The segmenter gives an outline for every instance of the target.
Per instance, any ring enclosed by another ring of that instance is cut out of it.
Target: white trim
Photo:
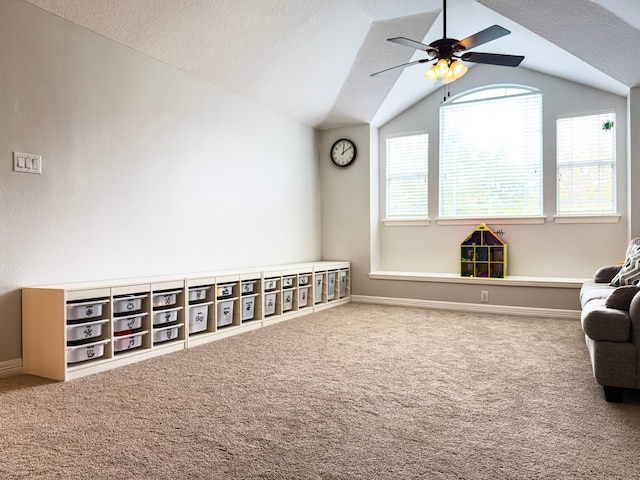
[[[494,314],[501,315],[515,315],[533,317],[548,317],[560,319],[576,320],[580,320],[580,311],[574,310],[523,307],[500,305],[476,304],[410,299],[357,295],[351,295],[351,303],[358,303],[386,305],[431,309],[439,310]]]
[[[566,215],[555,215],[553,218],[554,222],[558,224],[571,224],[594,223],[618,223],[621,217],[618,213],[614,215],[572,215],[574,216]]]
[[[381,222],[386,226],[426,226],[430,225],[431,219],[385,219]]]
[[[546,217],[543,216],[539,217],[508,217],[500,218],[502,217],[488,218],[484,217],[470,218],[438,218],[435,220],[437,225],[474,225],[479,223],[492,224],[544,224],[546,221]]]
[[[458,274],[436,273],[408,272],[376,271],[368,273],[368,278],[377,280],[412,281],[442,283],[473,284],[480,285],[536,287],[563,288],[568,288],[579,289],[588,278],[536,277],[510,276],[502,278],[463,277]]]
[[[21,357],[17,359],[0,362],[0,378],[8,377],[16,375],[19,375],[23,373],[23,362]]]

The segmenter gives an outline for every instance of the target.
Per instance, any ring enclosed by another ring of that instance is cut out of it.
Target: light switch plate
[[[14,171],[19,172],[41,174],[42,172],[42,159],[41,155],[18,152],[13,152],[14,167]]]

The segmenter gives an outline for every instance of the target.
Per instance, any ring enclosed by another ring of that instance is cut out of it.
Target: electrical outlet
[[[41,174],[42,172],[42,159],[41,155],[24,153],[18,152],[13,152],[14,168],[13,166],[14,171],[19,172]]]
[[[489,301],[489,292],[487,291],[481,291],[481,302],[488,303]]]

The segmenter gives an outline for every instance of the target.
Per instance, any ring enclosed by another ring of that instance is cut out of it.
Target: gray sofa
[[[622,402],[624,389],[640,389],[640,294],[640,277],[636,279],[633,274],[625,276],[633,266],[629,267],[630,261],[634,261],[635,251],[640,252],[639,239],[633,239],[627,251],[627,259],[623,265],[603,267],[596,272],[592,280],[584,282],[580,292],[581,312],[581,323],[590,357],[594,376],[597,382],[604,387],[605,399],[610,402]]]

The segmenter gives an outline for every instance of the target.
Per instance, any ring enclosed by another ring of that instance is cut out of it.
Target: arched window
[[[444,218],[511,217],[527,217],[542,216],[542,161],[542,95],[539,90],[522,86],[493,86],[466,92],[449,100],[440,107],[440,152],[439,217]]]

